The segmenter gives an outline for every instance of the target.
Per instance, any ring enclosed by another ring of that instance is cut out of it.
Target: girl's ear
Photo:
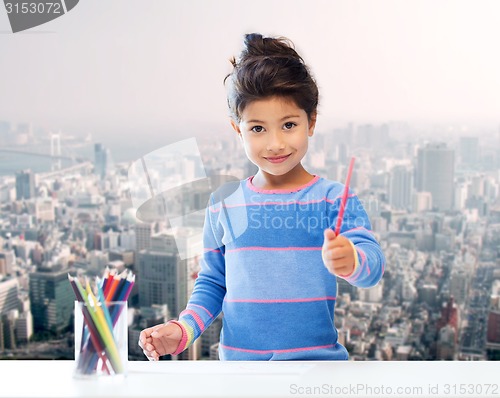
[[[241,133],[239,125],[234,121],[235,120],[231,118],[230,121],[232,127],[237,133],[241,138]]]
[[[311,115],[309,119],[309,125],[308,136],[312,136],[314,132],[315,124],[316,126],[317,111],[314,111]]]

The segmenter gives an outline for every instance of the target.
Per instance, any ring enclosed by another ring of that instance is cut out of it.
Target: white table
[[[244,362],[186,361],[129,362],[127,377],[104,377],[83,380],[73,378],[73,361],[31,361],[0,361],[0,397],[209,397],[332,397],[336,396],[351,397],[500,397],[500,362],[342,362]]]

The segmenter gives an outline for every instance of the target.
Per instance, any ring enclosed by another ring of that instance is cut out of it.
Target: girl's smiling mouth
[[[272,163],[280,163],[286,160],[292,154],[288,154],[288,155],[279,156],[275,157],[266,157],[265,159],[271,162]]]

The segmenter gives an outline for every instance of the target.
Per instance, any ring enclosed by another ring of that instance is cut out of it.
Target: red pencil
[[[111,286],[113,283],[116,272],[116,271],[117,270],[113,269],[109,272],[108,277],[106,283],[103,287],[103,292],[105,297],[107,297],[107,295]]]
[[[120,281],[120,276],[116,275],[115,276],[109,289],[107,293],[105,298],[106,302],[111,301],[112,298]]]
[[[340,232],[341,227],[343,220],[344,212],[348,197],[349,186],[355,160],[355,157],[352,157],[349,166],[346,178],[346,181],[344,190],[340,205],[337,221],[335,231],[336,236],[338,236]]]

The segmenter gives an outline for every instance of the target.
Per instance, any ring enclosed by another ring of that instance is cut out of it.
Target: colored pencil
[[[113,327],[111,318],[108,307],[104,305],[105,301],[103,292],[101,286],[99,282],[99,278],[96,279],[97,292],[100,303],[109,328],[112,329],[112,327]]]
[[[127,280],[127,274],[128,270],[124,270],[119,276],[119,281],[116,288],[113,293],[109,300],[110,301],[119,301],[119,297],[122,290]]]
[[[115,275],[112,282],[110,287],[108,290],[107,294],[105,295],[106,301],[112,301],[111,299],[113,296],[117,288],[121,278],[120,277],[119,275]]]
[[[106,297],[113,282],[116,273],[116,269],[112,269],[109,274],[106,282],[106,286],[104,286],[104,296]]]
[[[84,319],[89,331],[89,336],[96,353],[102,361],[106,371],[109,375],[110,372],[106,364],[106,358],[104,354],[103,342],[95,326],[91,320],[91,317],[87,307],[84,305],[82,305],[82,311]],[[68,274],[68,278],[73,289],[78,302],[83,303],[83,298],[79,289],[73,278]],[[79,367],[83,367],[85,358],[82,354],[80,357]],[[84,344],[80,347],[83,348]]]
[[[135,275],[129,274],[129,276],[127,276],[127,280],[126,280],[119,297],[113,301],[122,302],[126,302],[133,286],[135,279]],[[112,317],[113,321],[113,326],[115,326],[120,316],[123,309],[123,306],[114,306]]]
[[[101,280],[100,286],[103,291],[105,286],[106,286],[110,271],[109,267],[107,266],[104,272],[104,275],[102,279]]]
[[[127,276],[127,282],[119,296],[117,301],[127,301],[128,298],[130,294],[132,288],[135,282],[135,277],[136,276],[131,273]]]
[[[341,201],[335,229],[335,234],[338,236],[340,233],[341,228],[346,205],[347,204],[350,181],[354,165],[355,159],[356,158],[352,157],[349,164],[343,195]]]

